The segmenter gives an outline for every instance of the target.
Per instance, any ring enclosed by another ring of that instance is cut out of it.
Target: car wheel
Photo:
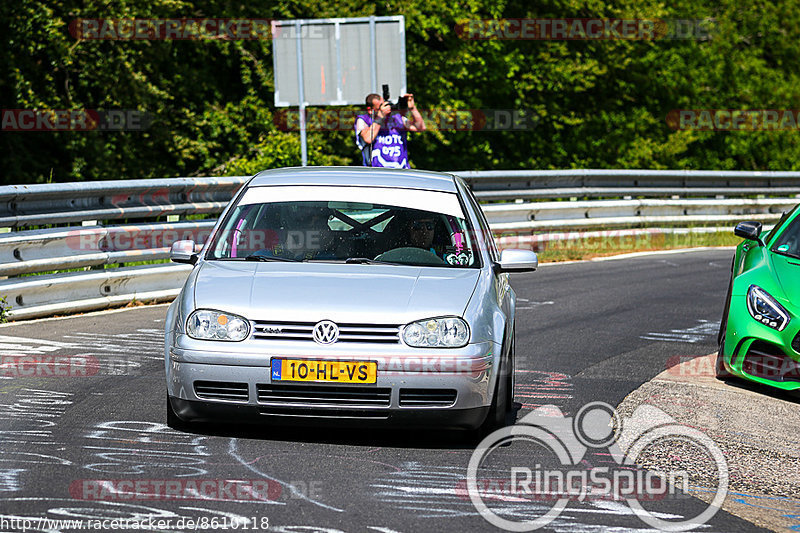
[[[724,348],[728,317],[731,300],[733,279],[733,275],[731,275],[725,305],[718,335],[718,350],[715,365],[715,374],[716,378],[724,381],[733,377],[724,366]]]
[[[166,403],[166,412],[167,426],[173,429],[180,431],[185,431],[189,429],[190,423],[178,417],[173,408],[169,399],[169,397],[167,394]]]

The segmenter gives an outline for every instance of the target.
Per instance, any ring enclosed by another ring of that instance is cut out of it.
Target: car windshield
[[[319,261],[364,264],[393,264],[458,268],[478,267],[480,261],[477,255],[474,235],[455,194],[428,191],[334,187],[326,188],[259,187],[255,192],[248,191],[226,218],[225,223],[210,244],[206,258],[211,260],[270,261]],[[333,199],[344,194],[356,200]],[[311,189],[298,192],[291,189]]]
[[[775,241],[771,249],[774,252],[796,258],[800,258],[800,216],[798,216],[782,231]]]

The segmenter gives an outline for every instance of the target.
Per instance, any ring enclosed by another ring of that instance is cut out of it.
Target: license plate
[[[332,361],[289,359],[272,359],[271,364],[271,376],[273,381],[300,381],[367,384],[376,383],[377,377],[377,363],[360,361]]]

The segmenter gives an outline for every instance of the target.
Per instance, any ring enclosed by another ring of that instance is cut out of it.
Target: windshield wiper
[[[257,261],[270,262],[274,261],[289,262],[300,262],[295,259],[278,256],[267,256],[252,254],[245,257],[244,260],[251,261]]]
[[[398,265],[402,263],[397,263],[377,260],[364,257],[350,257],[345,260],[344,263],[349,264],[381,264]]]

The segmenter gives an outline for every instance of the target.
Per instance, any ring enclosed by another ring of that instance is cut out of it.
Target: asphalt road
[[[0,330],[0,350],[4,364],[0,397],[0,531],[21,531],[19,519],[30,519],[29,530],[74,531],[62,524],[36,522],[41,518],[95,520],[134,518],[158,531],[187,531],[202,527],[224,529],[252,530],[291,531],[398,532],[495,530],[477,512],[462,489],[475,440],[458,433],[205,426],[199,433],[180,433],[165,427],[162,333],[165,305],[3,326]],[[553,405],[566,415],[574,415],[584,404],[598,400],[617,406],[630,392],[661,372],[675,355],[698,355],[714,352],[732,251],[715,250],[545,266],[537,272],[511,278],[518,295],[516,401],[521,404],[518,418],[543,405]],[[544,531],[635,531],[649,528],[622,502],[589,500],[571,503]],[[698,515],[706,506],[694,497],[656,501],[648,508],[668,519]],[[757,531],[752,524],[720,511],[702,531]],[[536,518],[544,508],[512,501],[497,501],[495,508],[506,518]],[[149,488],[168,483],[185,498],[131,496],[129,481],[147,482]],[[534,448],[515,444],[504,449],[502,460],[536,461]],[[28,368],[7,363],[26,355],[41,361],[37,376],[26,375]],[[608,462],[608,455],[592,449],[584,460],[589,464]],[[255,493],[238,490],[234,479],[264,490]],[[214,486],[216,501],[191,495]]]

